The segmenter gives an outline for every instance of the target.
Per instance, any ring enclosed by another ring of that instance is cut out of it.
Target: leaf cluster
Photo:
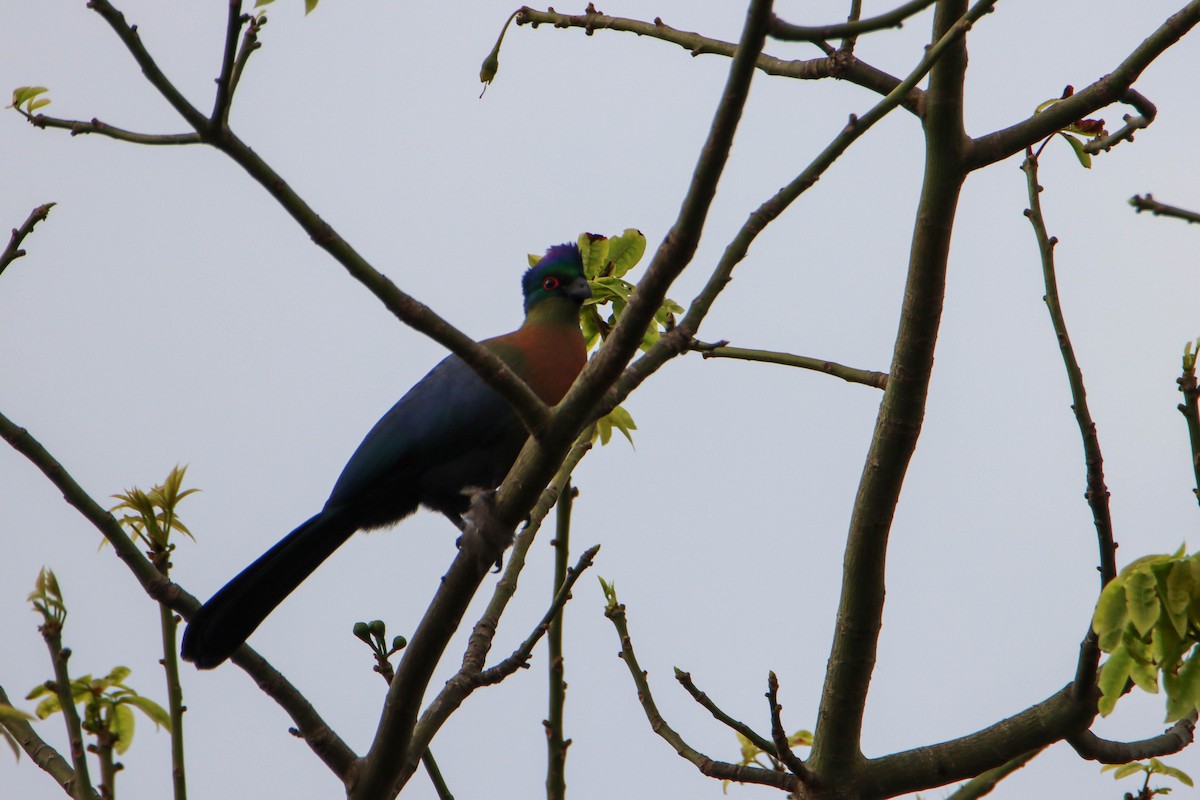
[[[1071,147],[1077,159],[1084,168],[1090,169],[1092,164],[1091,154],[1086,150],[1086,142],[1079,137],[1093,139],[1108,134],[1104,127],[1105,121],[1101,119],[1080,119],[1054,134],[1061,136]],[[1065,99],[1072,97],[1074,93],[1074,87],[1069,85],[1065,88],[1061,97],[1045,101],[1036,107],[1035,114],[1039,114]]]
[[[84,703],[83,730],[96,737],[107,736],[118,754],[124,754],[132,744],[135,722],[134,709],[140,710],[158,726],[171,730],[171,721],[167,711],[150,699],[142,696],[123,683],[132,671],[127,667],[119,666],[113,668],[108,675],[98,678],[86,675],[69,682],[73,703]],[[63,709],[51,681],[37,687],[25,697],[29,700],[44,697],[35,710],[36,716],[41,720]]]
[[[1099,684],[1102,694],[1099,704],[1100,714],[1108,715],[1130,681],[1146,692],[1158,693],[1160,675],[1166,695],[1167,722],[1177,721],[1200,706],[1200,612],[1200,552],[1186,556],[1182,547],[1173,554],[1146,556],[1131,563],[1103,589],[1097,604],[1092,624],[1102,650],[1110,654],[1100,671]]]
[[[110,497],[122,501],[109,509],[110,513],[124,510],[134,512],[120,517],[118,521],[130,530],[133,539],[144,543],[155,552],[164,552],[169,546],[170,533],[176,529],[194,540],[194,536],[177,516],[176,508],[181,500],[200,490],[195,488],[183,490],[182,485],[188,467],[175,465],[164,482],[147,491],[135,487]]]
[[[1102,767],[1101,772],[1114,771],[1113,777],[1116,781],[1135,774],[1141,774],[1145,776],[1146,787],[1139,797],[1148,798],[1154,795],[1171,793],[1171,787],[1163,787],[1149,788],[1149,781],[1152,775],[1161,775],[1175,779],[1189,787],[1193,787],[1194,783],[1190,776],[1177,768],[1165,764],[1156,758],[1152,758],[1145,762],[1131,762],[1123,765],[1111,764]]]
[[[45,626],[52,626],[60,630],[65,622],[67,612],[61,591],[57,579],[52,570],[44,567],[40,571],[36,580],[34,591],[28,595],[27,600],[32,603],[34,610],[42,614]]]
[[[20,111],[24,105],[24,113],[31,115],[39,108],[49,105],[51,101],[48,97],[38,97],[48,91],[48,87],[36,86],[25,86],[14,89],[12,103],[6,108],[13,108]]]

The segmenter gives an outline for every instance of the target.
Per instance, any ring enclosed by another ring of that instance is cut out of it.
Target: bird
[[[227,660],[286,597],[355,532],[392,526],[422,506],[445,515],[462,528],[461,516],[468,508],[471,489],[495,490],[508,473],[529,433],[509,403],[457,355],[449,355],[415,384],[371,429],[345,465],[321,511],[305,521],[224,586],[191,617],[182,639],[181,656],[201,669],[212,669]],[[575,244],[554,245],[523,275],[524,321],[516,331],[479,342],[522,378],[543,402],[552,406],[561,400],[586,362],[586,348],[579,321],[582,304],[592,296],[579,249]]]

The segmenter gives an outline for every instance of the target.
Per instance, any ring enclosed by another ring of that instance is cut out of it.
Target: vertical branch
[[[549,672],[549,701],[548,718],[545,724],[548,750],[546,787],[548,800],[565,800],[565,769],[566,751],[571,741],[563,739],[563,713],[567,686],[564,677],[564,662],[562,644],[562,628],[565,605],[551,621],[547,636]],[[567,580],[569,552],[569,537],[570,521],[574,497],[578,494],[576,488],[568,481],[558,500],[556,514],[556,534],[552,543],[555,555],[555,572],[552,596],[556,595]]]
[[[60,704],[67,732],[72,762],[75,774],[75,781],[72,787],[72,796],[77,800],[95,800],[95,794],[92,788],[86,757],[86,751],[83,743],[81,722],[73,697],[67,663],[71,653],[62,647],[61,628],[57,625],[49,622],[41,627],[43,638],[47,645],[53,666],[55,678],[53,682],[53,687]]]
[[[1200,502],[1200,388],[1197,381],[1196,369],[1197,353],[1190,347],[1185,350],[1181,375],[1177,382],[1184,401],[1177,407],[1184,416],[1187,423],[1193,468],[1197,487],[1193,491]],[[1196,349],[1200,351],[1200,338],[1196,343]]]
[[[903,480],[921,430],[942,311],[950,240],[959,193],[966,174],[962,159],[967,145],[962,119],[966,49],[963,37],[953,41],[931,70],[925,117],[926,154],[924,178],[911,247],[908,275],[889,379],[853,507],[846,548],[837,624],[819,710],[813,749],[808,764],[814,772],[833,782],[852,780],[861,762],[860,740],[863,712],[875,662],[883,610],[887,543]],[[965,16],[966,0],[942,0],[935,11],[933,41],[940,41]]]
[[[159,602],[161,635],[164,655],[161,662],[165,672],[168,700],[168,711],[171,722],[171,751],[173,800],[186,800],[186,775],[184,753],[183,724],[183,703],[181,682],[179,677],[177,635],[178,618],[167,604]],[[156,564],[165,579],[167,575],[166,553],[161,563]]]

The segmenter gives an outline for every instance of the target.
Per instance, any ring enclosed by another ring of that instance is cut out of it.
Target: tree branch
[[[1086,729],[1096,713],[1094,704],[1081,703],[1074,698],[1071,686],[1067,685],[1052,696],[1017,714],[970,735],[944,742],[869,760],[864,765],[859,785],[864,797],[883,798],[925,790],[974,777],[1031,751],[1039,749]]]
[[[693,57],[706,54],[733,57],[737,47],[735,43],[703,36],[697,33],[678,30],[667,25],[658,17],[652,22],[603,15],[592,10],[579,15],[562,14],[549,10],[544,12],[525,6],[516,13],[516,24],[536,27],[540,24],[548,24],[558,28],[582,28],[589,36],[597,30],[610,30],[628,32],[677,45],[689,51]],[[787,60],[760,53],[755,60],[755,68],[769,75],[805,80],[814,80],[832,77],[845,80],[882,95],[890,94],[899,82],[896,78],[858,59],[848,52],[841,51],[822,58],[807,60]],[[906,94],[900,105],[917,114],[924,93],[913,86]]]
[[[234,85],[233,79],[235,67],[237,63],[237,48],[239,35],[242,27],[249,19],[242,16],[242,0],[228,0],[229,6],[221,70],[216,82],[217,88],[213,110],[210,116],[211,123],[222,128],[227,126]]]
[[[760,735],[744,723],[733,718],[717,706],[706,693],[699,690],[692,681],[691,674],[675,668],[675,678],[692,697],[699,704],[711,713],[714,718],[744,737],[759,749],[773,757],[778,757],[777,749],[772,741]]]
[[[701,353],[704,359],[715,358],[727,358],[777,364],[821,372],[840,378],[848,382],[862,384],[881,389],[887,388],[887,373],[865,370],[849,367],[830,361],[780,352],[730,347],[727,342],[707,343],[693,340],[690,349]]]
[[[33,209],[25,221],[17,228],[12,229],[9,242],[0,255],[0,275],[14,261],[26,255],[26,251],[19,248],[23,241],[33,230],[36,224],[46,219],[52,207],[57,204],[52,202],[44,204]]]
[[[459,672],[451,678],[422,714],[413,733],[410,755],[399,778],[400,782],[407,781],[417,766],[411,755],[423,747],[428,748],[439,729],[476,688],[501,617],[516,590],[519,576],[524,566],[526,556],[545,518],[559,497],[576,465],[590,449],[592,436],[590,427],[577,440],[552,482],[543,492],[530,514],[529,520],[508,554],[504,573],[496,584],[491,601],[473,628]]]
[[[190,618],[200,606],[199,601],[176,584],[165,579],[126,534],[116,519],[90,497],[60,464],[26,431],[0,413],[0,436],[32,462],[62,493],[66,501],[75,508],[105,537],[151,598],[170,607],[186,619]],[[328,725],[302,694],[279,672],[247,645],[243,645],[232,657],[233,662],[246,671],[266,694],[278,703],[296,724],[300,734],[318,757],[345,783],[351,779],[356,756]]]
[[[1177,207],[1164,204],[1154,199],[1152,195],[1148,193],[1144,196],[1136,195],[1128,201],[1138,214],[1144,211],[1150,212],[1154,216],[1164,216],[1182,219],[1189,223],[1200,223],[1200,213]]]
[[[1086,472],[1086,498],[1091,511],[1099,546],[1100,588],[1116,577],[1116,553],[1109,502],[1109,494],[1104,480],[1103,461],[1095,423],[1090,413],[1082,373],[1068,334],[1058,292],[1054,260],[1054,248],[1058,240],[1048,235],[1040,202],[1041,187],[1038,182],[1037,159],[1029,149],[1021,168],[1027,176],[1027,189],[1030,206],[1025,212],[1033,228],[1039,249],[1045,288],[1044,299],[1049,312],[1068,378],[1072,399],[1072,406],[1083,444]],[[1081,647],[1073,688],[1079,701],[1094,695],[1100,655],[1096,633],[1090,626]]]
[[[1000,781],[1022,768],[1045,749],[1039,748],[1027,752],[1011,759],[1000,766],[984,772],[968,781],[946,797],[946,800],[976,800],[989,794],[993,791]]]
[[[638,699],[653,731],[667,742],[679,755],[693,764],[705,775],[720,779],[771,786],[790,792],[796,792],[801,785],[799,778],[794,774],[715,761],[692,747],[664,720],[654,700],[645,671],[638,664],[629,633],[624,604],[610,603],[604,613],[612,622],[619,637],[621,651],[619,656],[625,663],[636,686]]]
[[[804,26],[789,24],[773,14],[769,31],[770,37],[784,41],[818,42],[823,40],[855,37],[860,34],[891,28],[901,28],[906,20],[933,4],[936,0],[910,0],[892,10],[868,19],[853,19],[849,22],[818,26]]]
[[[93,118],[89,121],[67,119],[52,117],[41,114],[31,115],[22,110],[18,111],[34,126],[43,129],[61,129],[68,130],[71,136],[90,134],[98,134],[112,139],[141,145],[160,146],[190,145],[203,143],[202,135],[195,133],[165,134],[149,134],[132,131],[117,127]]]
[[[968,11],[965,0],[938,3],[929,57],[940,55],[930,70],[930,84],[925,97],[926,162],[924,179],[912,241],[908,275],[889,377],[851,517],[845,553],[841,595],[834,638],[821,699],[809,768],[823,779],[835,782],[849,781],[861,766],[860,740],[862,717],[882,623],[887,542],[903,481],[921,430],[942,309],[950,239],[959,193],[966,174],[961,162],[966,143],[962,119],[966,51],[963,36],[974,20],[991,9],[992,2],[978,2]]]
[[[1193,742],[1197,714],[1194,709],[1188,716],[1178,721],[1163,734],[1142,740],[1125,743],[1102,739],[1088,729],[1068,738],[1068,742],[1082,758],[1106,764],[1121,764],[1168,755],[1181,751]]]
[[[5,716],[0,716],[0,725],[9,732],[34,763],[53,778],[67,795],[74,797],[78,796],[75,790],[76,774],[74,770],[62,755],[38,735],[31,724],[23,719]],[[0,686],[0,703],[12,706],[2,686]]]
[[[1133,101],[1142,96],[1126,94],[1144,69],[1200,22],[1200,0],[1193,0],[1164,23],[1141,44],[1111,73],[1071,96],[1056,103],[1044,111],[1008,128],[974,139],[965,157],[967,170],[971,171],[1007,158],[1033,145],[1058,131],[1106,106],[1118,101]]]
[[[782,707],[778,702],[778,679],[773,671],[769,673],[767,699],[769,704],[772,736],[778,760],[803,782],[808,779],[808,771],[804,763],[791,749],[781,718]]]

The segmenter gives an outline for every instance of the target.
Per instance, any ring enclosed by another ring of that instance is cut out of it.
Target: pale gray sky
[[[190,464],[189,484],[203,488],[181,508],[200,544],[181,543],[174,576],[203,598],[321,505],[345,460],[379,415],[442,356],[437,346],[397,322],[222,154],[203,148],[149,148],[31,128],[11,111],[0,117],[0,150],[6,155],[0,226],[17,226],[38,203],[59,203],[0,282],[0,409],[39,438],[96,498],[161,480],[176,462]],[[233,128],[381,271],[474,337],[503,333],[518,324],[525,254],[588,232],[640,227],[655,246],[675,215],[729,63],[623,33],[510,29],[497,81],[479,100],[478,68],[511,8],[491,2],[392,4],[326,1],[306,20],[298,0],[279,0],[234,102]],[[961,200],[929,412],[893,529],[885,628],[867,711],[864,750],[873,756],[966,734],[1039,701],[1069,680],[1096,594],[1096,550],[1067,385],[1047,315],[1018,158],[973,175]],[[875,390],[795,369],[687,358],[673,362],[626,403],[638,424],[635,452],[621,441],[590,454],[579,470],[575,546],[603,545],[594,573],[615,581],[663,715],[710,757],[736,761],[738,744],[670,678],[678,665],[731,714],[767,732],[766,672],[778,673],[787,728],[813,727],[836,605],[844,535],[879,397]],[[1198,335],[1196,260],[1200,229],[1132,213],[1126,199],[1148,190],[1164,201],[1199,207],[1195,34],[1146,71],[1137,88],[1159,106],[1159,121],[1085,171],[1058,141],[1043,156],[1044,206],[1057,249],[1063,303],[1102,439],[1121,560],[1198,543],[1185,430],[1174,382],[1183,342]],[[918,121],[900,111],[860,142],[754,246],[700,335],[886,370],[895,330],[922,158]],[[70,610],[66,633],[77,674],[132,666],[131,686],[164,703],[156,610],[96,533],[21,456],[1,447],[0,683],[17,699],[50,673],[26,596],[42,564],[57,570]],[[453,553],[454,530],[424,512],[391,532],[356,537],[275,613],[251,641],[298,685],[356,751],[366,749],[385,689],[350,624],[382,616],[393,634],[411,631]],[[1004,0],[970,35],[968,130],[977,136],[1026,117],[1039,102],[1100,78],[1182,3],[1156,0],[1133,4]],[[585,577],[568,609],[568,793],[573,799],[722,795],[646,725],[593,576]],[[105,24],[81,4],[50,1],[0,11],[0,91],[31,83],[51,87],[49,113],[159,133],[185,130]],[[287,729],[290,722],[237,668],[183,672],[192,796],[336,798],[341,785]],[[698,256],[670,296],[687,304],[746,215],[800,170],[872,95],[847,83],[802,83],[759,75]],[[530,670],[470,698],[433,747],[456,797],[538,797],[544,782],[545,657],[539,649]],[[202,108],[210,106],[225,9],[125,0],[118,4],[179,88]],[[1127,790],[1059,745],[1003,785],[996,797],[1119,797]],[[736,39],[744,5],[628,0],[602,10]],[[124,798],[165,797],[169,789],[168,738],[142,719],[118,786]],[[493,651],[506,655],[540,618],[550,593],[550,548],[542,535]],[[929,27],[926,13],[902,29],[862,39],[860,56],[900,75],[917,62]],[[1161,732],[1161,704],[1135,695],[1096,730],[1129,740]],[[38,799],[64,796],[35,766],[0,753],[0,796]],[[808,24],[844,18],[846,2],[779,2],[779,15]],[[768,43],[773,55],[812,58],[815,48]],[[772,789],[731,786],[732,799],[776,797]],[[426,777],[415,777],[405,797],[434,797]],[[459,636],[433,686],[458,666]],[[1198,750],[1171,762],[1200,774]],[[38,728],[62,747],[58,719]],[[1111,129],[1127,108],[1105,110]]]

